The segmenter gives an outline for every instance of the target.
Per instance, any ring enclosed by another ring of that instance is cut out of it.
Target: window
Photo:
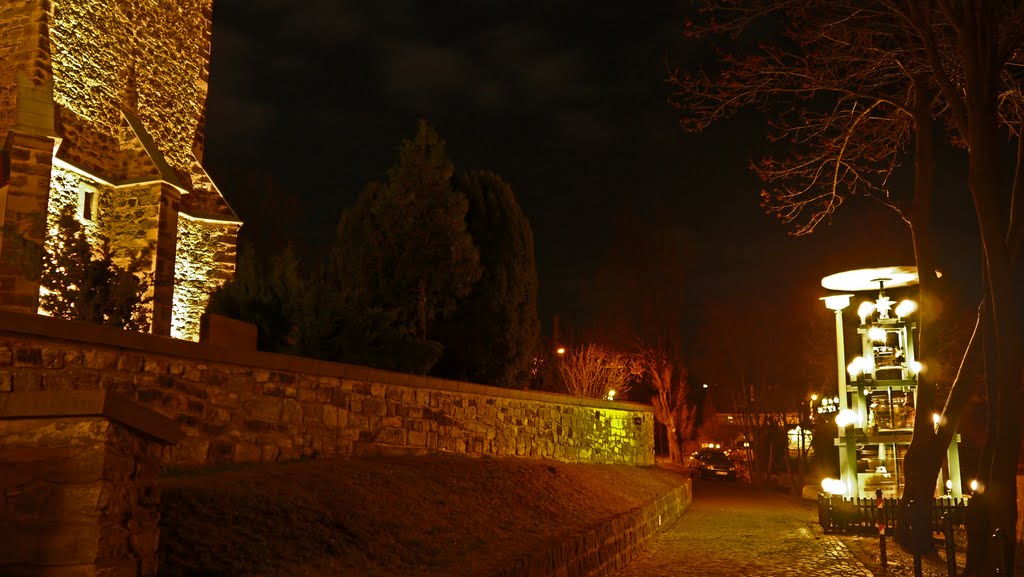
[[[93,221],[96,219],[98,191],[93,187],[89,185],[83,184],[80,189],[79,204],[79,213],[82,219],[88,221]]]
[[[10,180],[11,169],[10,152],[7,150],[0,150],[0,188],[8,184]]]

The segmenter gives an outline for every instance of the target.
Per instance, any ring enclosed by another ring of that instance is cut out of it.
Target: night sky
[[[821,277],[844,269],[913,263],[910,233],[891,212],[863,198],[849,201],[830,224],[809,237],[791,237],[787,226],[760,212],[758,180],[746,169],[750,161],[765,155],[765,118],[755,110],[699,136],[681,131],[665,80],[670,66],[694,66],[709,57],[709,47],[692,44],[681,35],[687,2],[652,0],[641,2],[525,1],[517,2],[373,0],[216,0],[205,165],[252,234],[269,230],[308,249],[331,241],[340,211],[351,205],[366,181],[380,179],[397,157],[398,142],[413,135],[417,118],[427,118],[446,141],[457,170],[484,168],[500,173],[510,183],[534,228],[542,321],[547,331],[555,313],[568,325],[585,323],[589,313],[578,297],[608,248],[614,223],[624,213],[670,221],[694,238],[697,261],[691,267],[694,310],[755,295],[805,319],[811,314],[830,324],[830,315],[819,302]],[[976,244],[968,195],[961,191],[962,204],[946,206],[939,223],[952,272],[971,301],[977,285]],[[269,180],[286,200],[280,208],[268,208],[257,189]],[[962,173],[942,173],[940,187],[966,190]],[[963,153],[950,152],[943,165],[962,165]]]

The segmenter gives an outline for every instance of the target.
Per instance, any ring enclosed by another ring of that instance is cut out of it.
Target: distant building
[[[241,224],[202,166],[211,35],[211,0],[4,0],[0,12],[0,225],[11,225],[36,242],[47,217],[72,204],[89,232],[109,237],[116,257],[122,258],[152,245],[153,291],[151,333],[196,340],[200,317],[210,292],[234,274],[237,232]],[[0,307],[36,311],[40,284],[20,275],[11,246],[0,237]]]

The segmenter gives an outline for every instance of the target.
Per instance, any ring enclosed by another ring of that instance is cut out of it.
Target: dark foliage
[[[529,373],[539,334],[539,323],[536,306],[537,279],[532,230],[510,187],[499,175],[485,171],[473,171],[459,178],[458,189],[468,198],[469,208],[466,218],[469,232],[479,249],[482,276],[474,286],[472,293],[458,304],[454,313],[441,324],[440,335],[445,347],[443,356],[434,373],[440,376],[507,387],[524,388],[529,384]]]
[[[55,232],[46,242],[40,275],[41,288],[40,309],[55,317],[73,320],[80,320],[138,331],[147,331],[150,323],[145,305],[152,299],[146,296],[150,285],[147,275],[142,271],[149,260],[149,250],[133,255],[124,269],[113,261],[109,240],[99,236],[100,249],[96,251],[92,248],[83,226],[75,217],[74,208],[69,206],[60,212],[53,221]]]

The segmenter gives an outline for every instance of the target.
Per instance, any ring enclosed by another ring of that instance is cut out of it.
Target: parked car
[[[712,478],[731,480],[736,480],[737,476],[737,470],[732,460],[722,450],[704,449],[693,454],[690,459],[689,470],[691,477],[699,477],[703,479]]]

